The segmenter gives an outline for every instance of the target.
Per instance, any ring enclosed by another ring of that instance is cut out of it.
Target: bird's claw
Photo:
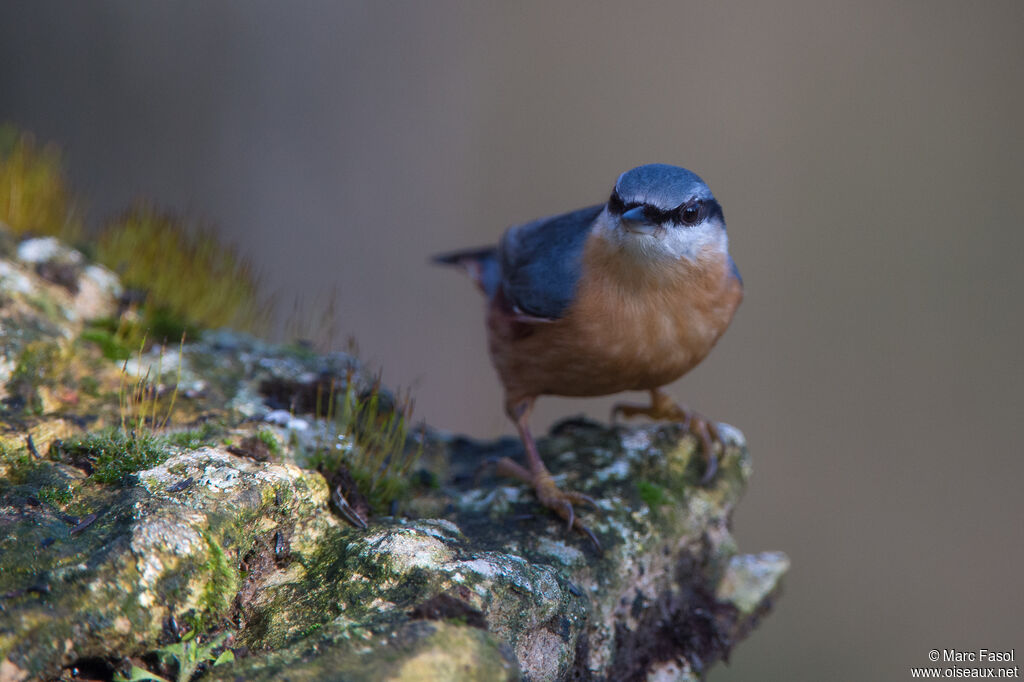
[[[594,546],[595,549],[599,555],[603,554],[603,548],[597,537],[590,528],[580,523],[576,528],[580,532],[586,535],[590,540]]]
[[[701,448],[706,462],[705,469],[700,482],[702,486],[708,485],[714,478],[718,470],[718,461],[716,444],[723,443],[718,430],[714,423],[695,413],[687,411],[687,419],[684,425],[687,431],[696,436],[701,444]]]
[[[597,509],[599,508],[595,498],[577,491],[562,491],[545,468],[535,473],[508,457],[502,457],[487,463],[494,463],[496,474],[516,479],[533,487],[538,500],[541,504],[554,512],[567,523],[567,530],[575,529],[589,538],[599,553],[603,551],[601,545],[596,536],[575,514],[574,505],[585,504]]]
[[[562,515],[567,520],[567,531],[573,528],[575,520],[575,515],[573,505],[567,500],[562,500],[562,508],[566,511]]]
[[[531,481],[538,499],[542,505],[552,510],[565,521],[567,530],[575,529],[589,538],[598,552],[602,552],[602,547],[593,531],[583,523],[575,513],[574,504],[587,504],[597,509],[597,503],[592,497],[575,491],[564,491],[560,489],[548,473],[545,471],[536,476]]]

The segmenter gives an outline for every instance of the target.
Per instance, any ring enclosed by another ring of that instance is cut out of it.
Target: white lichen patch
[[[82,278],[92,283],[110,296],[115,298],[121,294],[122,288],[120,281],[115,273],[100,265],[93,264],[86,267],[83,272]]]
[[[456,541],[464,538],[462,531],[456,524],[449,520],[445,519],[423,519],[416,522],[411,526],[417,530],[440,540],[452,541]]]
[[[249,386],[244,384],[239,384],[236,388],[234,395],[228,402],[225,407],[231,411],[235,411],[247,418],[261,418],[268,413],[267,409],[263,404],[262,399],[257,392]]]
[[[704,677],[701,675],[696,675],[685,661],[671,660],[673,661],[660,662],[654,663],[647,672],[646,682],[696,682]]]
[[[630,476],[630,463],[625,459],[619,459],[610,465],[594,472],[593,476],[599,482],[606,482],[610,480],[624,480]]]
[[[34,287],[30,278],[19,269],[12,266],[9,262],[0,260],[0,288],[10,293],[16,293],[26,295],[32,293]]]
[[[456,503],[463,511],[471,513],[487,513],[498,514],[506,512],[512,503],[518,502],[522,494],[522,488],[514,486],[496,486],[492,488],[475,488],[460,496]]]
[[[647,451],[652,445],[652,436],[650,430],[638,428],[637,429],[623,432],[620,438],[620,442],[623,448],[627,451],[632,451],[633,453]]]
[[[156,587],[159,580],[167,572],[174,569],[183,557],[205,555],[206,545],[200,533],[196,528],[204,522],[204,517],[197,513],[183,511],[181,516],[177,518],[152,517],[143,519],[132,528],[130,547],[136,559],[140,585],[139,602],[143,607],[148,608],[154,605],[154,596],[151,590]]]
[[[624,506],[622,500],[618,498],[604,498],[597,501],[599,508],[609,512],[599,517],[592,526],[602,534],[607,533],[613,533],[625,545],[622,545],[624,552],[632,544],[636,533],[634,529],[625,523],[625,517],[621,518],[621,510]],[[635,509],[629,512],[628,517],[632,519],[634,523],[638,521],[646,521],[647,512],[645,508],[638,517]]]
[[[709,520],[717,516],[717,508],[712,500],[705,495],[690,495],[687,500],[687,520],[689,525],[694,526],[703,526],[708,524]]]
[[[743,448],[747,446],[745,436],[741,430],[727,423],[716,423],[717,430],[721,439],[725,444]]]
[[[256,355],[249,353],[242,353],[242,360],[247,363],[253,363],[263,369],[268,370],[273,374],[279,376],[285,376],[296,378],[300,375],[308,373],[297,359],[287,356],[279,356],[267,357],[263,355]]]
[[[142,520],[132,528],[131,549],[136,556],[169,555],[183,557],[206,552],[206,545],[200,533],[196,528],[205,522],[205,515],[185,510],[179,510],[181,515],[175,518],[149,517]]]
[[[501,574],[502,570],[501,566],[493,561],[484,558],[483,557],[458,563],[458,568],[475,574],[480,577],[489,579]],[[461,571],[456,571],[457,575],[462,575]]]
[[[443,542],[432,536],[415,529],[409,529],[397,532],[393,530],[380,532],[366,539],[367,545],[374,554],[381,553],[388,555],[384,559],[396,573],[405,573],[415,568],[435,569],[451,561],[454,557],[452,550]]]
[[[544,621],[559,611],[564,595],[553,568],[542,564],[533,566],[533,580],[529,582],[531,591],[538,605],[538,609],[536,617],[538,621]],[[524,574],[529,575],[530,571]]]
[[[17,250],[17,258],[25,263],[38,264],[58,259],[71,263],[80,263],[83,259],[82,253],[63,245],[56,237],[28,238],[19,244]]]
[[[597,508],[606,512],[616,512],[620,510],[624,507],[624,503],[622,499],[615,495],[607,495],[596,500],[595,500]]]
[[[146,354],[129,358],[122,365],[123,372],[130,377],[145,378],[149,381],[159,381],[161,377],[177,374],[181,358],[177,349],[155,346]]]
[[[614,450],[603,447],[593,447],[590,451],[593,466],[597,467],[602,465],[606,465],[620,459],[626,459],[632,462],[633,458],[627,452],[624,458],[623,451],[617,448]]]
[[[0,358],[0,385],[6,384],[17,365],[14,359]],[[6,395],[6,391],[1,389],[0,390],[0,397]],[[1,325],[0,328],[0,338],[3,338],[3,330]]]
[[[295,417],[285,410],[274,410],[267,413],[263,418],[266,422],[280,426],[290,431],[306,431],[311,427],[307,420]]]
[[[452,573],[472,573],[487,581],[501,580],[514,586],[523,593],[533,595],[545,611],[548,606],[554,609],[562,597],[561,589],[550,566],[529,564],[523,557],[511,554],[487,552],[474,559],[457,562],[446,568]]]
[[[568,450],[558,454],[556,457],[557,464],[564,466],[569,466],[575,463],[577,459],[577,455],[574,451]]]
[[[291,464],[276,464],[260,463],[213,448],[207,447],[198,450],[179,453],[171,457],[159,466],[137,473],[139,480],[151,492],[158,492],[190,478],[195,479],[197,485],[214,492],[223,493],[230,492],[246,484],[257,484],[262,488],[271,489],[276,485],[293,485],[296,480],[303,477],[302,470]]]
[[[303,471],[298,467],[290,463],[287,462],[279,464],[265,464],[256,469],[252,472],[255,479],[260,482],[270,486],[285,484],[292,484],[299,479],[303,478]]]
[[[732,557],[726,570],[716,590],[718,600],[732,603],[744,614],[751,614],[779,585],[781,579],[788,570],[791,562],[783,552],[765,552],[757,554],[739,555]]]
[[[238,470],[228,466],[205,466],[199,484],[206,488],[218,492],[226,492],[231,490],[236,487],[240,483]]]
[[[565,566],[585,565],[585,557],[582,551],[575,546],[572,546],[561,540],[556,540],[546,535],[539,537],[536,547],[537,551],[556,560]]]

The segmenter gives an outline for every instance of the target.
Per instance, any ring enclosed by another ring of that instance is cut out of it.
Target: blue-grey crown
[[[714,200],[711,191],[699,176],[684,168],[663,164],[648,164],[629,170],[620,176],[615,187],[616,194],[627,204],[637,204],[650,206],[667,211],[677,207],[693,198]]]

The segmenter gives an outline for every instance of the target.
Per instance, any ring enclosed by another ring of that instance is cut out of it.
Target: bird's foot
[[[652,392],[652,404],[647,406],[619,403],[613,406],[611,416],[613,421],[620,415],[626,418],[642,415],[657,421],[668,421],[681,423],[686,431],[698,438],[705,461],[705,470],[701,480],[701,485],[706,485],[713,480],[718,470],[718,460],[717,453],[720,447],[724,452],[724,443],[714,422],[693,410],[677,404],[662,392]]]
[[[553,511],[567,523],[567,529],[574,529],[588,537],[599,553],[603,548],[593,531],[583,523],[575,513],[575,505],[588,505],[597,509],[597,503],[591,496],[575,491],[564,491],[559,488],[548,471],[544,469],[534,475],[527,469],[510,458],[504,457],[496,461],[496,473],[503,476],[514,478],[533,487],[539,502],[544,506]]]

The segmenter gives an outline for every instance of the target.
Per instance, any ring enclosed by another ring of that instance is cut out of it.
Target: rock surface
[[[0,449],[0,680],[105,678],[134,666],[159,669],[153,652],[172,643],[227,634],[235,661],[199,666],[202,679],[290,680],[642,680],[699,679],[758,623],[771,606],[789,562],[779,553],[740,555],[729,530],[731,514],[751,476],[750,456],[740,431],[721,425],[727,444],[715,481],[702,488],[695,439],[675,425],[611,426],[575,419],[560,423],[539,445],[559,483],[598,498],[599,510],[580,510],[604,546],[601,552],[538,505],[528,489],[491,476],[484,463],[502,455],[521,455],[517,440],[478,442],[425,429],[417,436],[424,450],[412,485],[387,514],[372,516],[366,529],[348,524],[331,503],[331,487],[309,459],[318,442],[338,444],[327,420],[315,417],[310,397],[324,375],[368,383],[355,358],[276,346],[228,332],[213,332],[171,351],[154,349],[123,365],[109,361],[80,337],[85,317],[116,309],[117,284],[59,244],[20,244],[0,233],[7,257],[0,260],[0,331],[8,338],[0,380],[6,388]],[[161,462],[103,484],[59,440],[117,422],[116,382],[148,372],[167,386],[177,384],[173,428],[218,424],[217,438],[166,442]],[[27,351],[51,343],[65,361],[60,374],[32,382],[18,374]],[[67,265],[57,283],[43,275],[54,258]],[[267,454],[245,445],[257,434],[274,446]],[[68,287],[89,277],[87,303]]]

